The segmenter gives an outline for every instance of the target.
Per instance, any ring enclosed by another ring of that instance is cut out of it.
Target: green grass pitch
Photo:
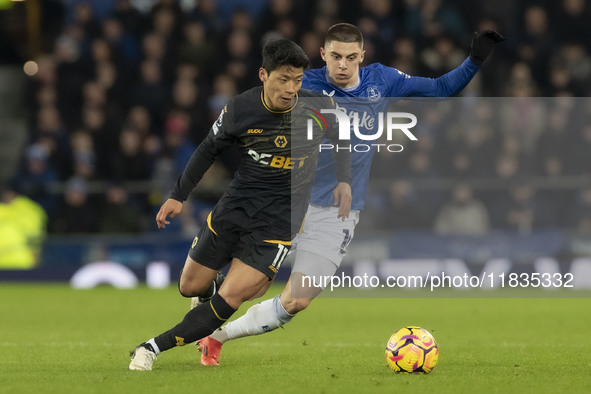
[[[284,328],[265,335],[233,341],[223,347],[220,367],[204,367],[199,364],[197,350],[193,344],[160,355],[152,372],[128,371],[129,352],[135,345],[175,325],[188,309],[189,301],[180,297],[175,288],[122,290],[105,287],[88,290],[73,290],[66,285],[41,285],[0,283],[0,393],[241,393],[372,393],[591,393],[591,300],[587,298],[542,299],[538,298],[325,298],[316,300],[308,310]],[[440,346],[440,362],[430,375],[396,375],[386,367],[384,352],[386,342],[394,331],[405,325],[419,325],[432,331]],[[276,294],[281,288],[276,286],[268,294]]]

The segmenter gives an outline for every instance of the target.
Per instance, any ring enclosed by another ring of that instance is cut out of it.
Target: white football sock
[[[216,330],[211,337],[222,343],[226,341],[243,337],[257,335],[277,329],[291,320],[293,316],[286,312],[280,301],[280,296],[278,295],[272,299],[266,300],[249,308],[245,315],[236,320],[230,322]]]

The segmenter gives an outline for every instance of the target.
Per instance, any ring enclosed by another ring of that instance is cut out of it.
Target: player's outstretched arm
[[[390,93],[391,97],[449,97],[458,93],[470,82],[481,66],[491,53],[495,45],[505,40],[503,36],[497,32],[492,30],[485,30],[473,34],[469,57],[458,67],[438,78],[426,78],[406,75],[395,69],[390,69],[390,77],[392,81],[392,89]]]
[[[351,187],[348,183],[344,182],[339,182],[333,191],[334,205],[339,207],[338,214],[337,218],[341,218],[343,219],[348,218],[351,208],[352,196],[351,191]]]
[[[161,207],[156,217],[156,221],[159,228],[164,228],[170,223],[167,219],[168,217],[173,218],[177,216],[182,210],[183,206],[182,202],[176,200],[171,198],[169,198]]]

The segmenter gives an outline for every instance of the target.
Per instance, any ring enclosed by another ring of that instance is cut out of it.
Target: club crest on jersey
[[[277,136],[274,141],[275,145],[279,148],[284,148],[287,144],[287,138],[284,136]]]
[[[373,102],[377,101],[381,98],[381,94],[377,86],[378,85],[370,85],[366,90],[368,99]]]

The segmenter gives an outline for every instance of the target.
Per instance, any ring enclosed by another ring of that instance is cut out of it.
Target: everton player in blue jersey
[[[271,331],[290,321],[295,314],[305,309],[323,288],[303,288],[303,276],[321,278],[334,275],[342,260],[346,248],[353,236],[360,212],[364,206],[373,152],[352,152],[352,205],[349,217],[343,220],[337,218],[332,192],[337,183],[334,173],[334,161],[330,151],[324,150],[320,155],[308,210],[303,230],[296,240],[296,254],[290,278],[282,294],[251,307],[244,316],[218,329],[210,336],[199,341],[198,345],[202,351],[201,362],[206,365],[217,365],[222,344],[228,340]],[[321,54],[326,66],[320,69],[305,71],[303,86],[337,99],[358,98],[365,100],[351,100],[351,105],[344,104],[347,113],[358,112],[360,120],[363,116],[375,118],[378,113],[387,111],[388,100],[379,100],[380,97],[449,97],[461,91],[472,79],[495,45],[505,39],[499,33],[489,30],[474,34],[469,57],[457,68],[436,79],[409,76],[395,69],[376,63],[360,68],[364,59],[363,36],[356,26],[344,23],[333,25],[327,32]],[[359,128],[362,134],[371,135],[376,132],[363,123]],[[363,142],[352,132],[350,144]]]

